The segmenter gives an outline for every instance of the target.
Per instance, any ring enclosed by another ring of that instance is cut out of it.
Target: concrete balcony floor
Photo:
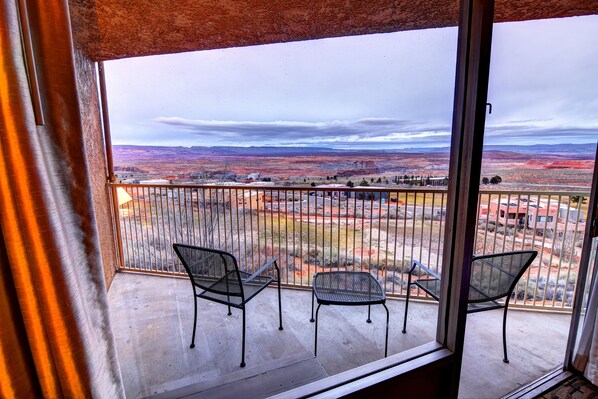
[[[233,316],[227,316],[226,306],[204,300],[198,300],[198,326],[195,349],[189,349],[193,319],[193,299],[191,286],[187,279],[124,273],[118,273],[108,293],[115,338],[127,397],[136,398],[161,394],[165,397],[201,392],[200,397],[237,397],[236,391],[246,397],[257,397],[279,392],[380,359],[384,356],[385,313],[382,306],[372,306],[372,324],[366,323],[367,307],[324,306],[320,309],[317,358],[313,356],[314,323],[310,323],[311,292],[307,290],[282,289],[283,331],[278,331],[278,309],[275,289],[267,288],[247,305],[246,368],[240,368],[242,322],[240,309],[233,309]],[[495,398],[506,394],[538,378],[562,364],[570,320],[570,315],[510,309],[508,317],[507,334],[510,364],[502,362],[502,311],[497,310],[468,315],[460,393],[461,398]],[[390,299],[386,301],[390,312],[389,345],[388,351],[390,355],[433,341],[435,336],[438,304],[414,301],[410,306],[407,334],[401,334],[404,311],[404,299]],[[248,396],[251,387],[257,389]]]

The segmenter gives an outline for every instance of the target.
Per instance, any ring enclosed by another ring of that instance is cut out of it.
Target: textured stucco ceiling
[[[122,58],[126,57],[301,40],[438,27],[455,26],[458,20],[458,0],[291,0],[70,0],[70,9],[74,35],[77,45],[94,61]],[[499,22],[598,14],[598,0],[496,0],[495,20]]]

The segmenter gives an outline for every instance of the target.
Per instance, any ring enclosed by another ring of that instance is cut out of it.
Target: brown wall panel
[[[377,33],[457,26],[459,0],[375,0],[365,1],[323,0],[316,2],[309,0],[284,1],[256,0],[239,1],[235,0],[131,0],[127,1],[115,0],[70,0],[74,37],[78,44],[91,59],[96,61],[156,54],[162,54],[210,49]],[[496,0],[496,22],[517,21],[598,14],[598,2],[583,0]]]
[[[106,184],[107,178],[106,162],[102,129],[101,125],[99,103],[95,70],[95,64],[80,51],[76,48],[75,53],[77,85],[88,165],[91,183],[95,213],[99,237],[102,260],[107,289],[109,287],[116,272],[117,260],[111,213],[111,202],[108,188]]]

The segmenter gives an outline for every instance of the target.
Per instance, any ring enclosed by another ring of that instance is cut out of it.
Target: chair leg
[[[226,280],[226,284],[227,300],[230,304],[230,300],[228,278]],[[231,316],[232,314],[230,305],[228,305],[228,315]]]
[[[195,346],[194,342],[196,333],[197,315],[197,298],[194,293],[194,320],[192,337],[192,341],[190,347],[190,348],[194,348]]]
[[[314,356],[317,356],[317,341],[318,323],[318,317],[319,311],[321,304],[318,304],[318,306],[316,310],[315,327],[315,333],[314,352]]]
[[[388,340],[389,322],[389,311],[385,304],[386,303],[383,303],[384,309],[385,307],[387,317],[386,318],[386,329],[385,348],[385,357],[387,357],[388,344]]]
[[[404,317],[404,321],[402,333],[406,333],[406,328],[408,311],[408,307],[410,295],[411,277],[411,273],[409,273],[408,280],[406,297],[405,308]]]
[[[240,365],[240,367],[245,367],[245,365],[246,365],[244,360],[245,358],[245,349],[246,321],[245,312],[245,308],[244,305],[242,309],[243,317],[243,322],[242,341],[242,361]]]
[[[280,272],[277,268],[278,272],[278,292],[279,312],[279,330],[283,330],[282,319],[281,300],[281,295],[280,276]]]
[[[311,317],[310,322],[314,323],[313,322],[315,321],[314,316],[314,298],[315,294],[312,288],[312,300],[311,313]]]
[[[507,354],[506,331],[507,312],[508,310],[508,300],[505,306],[505,309],[503,317],[503,343],[504,357],[503,362],[508,363],[510,363],[509,362]]]
[[[370,318],[371,312],[371,305],[368,305],[368,317],[366,321],[367,323],[371,323],[371,316]]]

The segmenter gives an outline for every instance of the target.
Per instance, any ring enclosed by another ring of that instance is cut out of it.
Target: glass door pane
[[[314,358],[315,324],[311,324],[311,290],[316,273],[366,272],[385,290],[389,311],[388,356],[396,355],[423,345],[435,349],[439,303],[418,286],[407,286],[414,259],[441,274],[445,221],[458,28],[451,27],[262,45],[128,59],[105,62],[118,188],[126,193],[119,211],[125,270],[184,276],[184,269],[171,249],[174,242],[214,248],[233,253],[242,268],[252,274],[274,256],[281,271],[284,329],[270,328],[276,301],[275,290],[265,290],[249,305],[247,366],[259,367],[262,374],[284,361],[312,370],[307,377],[314,379],[334,375],[384,358],[386,314],[382,306],[371,306],[371,324],[367,307],[323,306],[319,312],[318,351]],[[237,373],[241,348],[238,310],[230,316],[203,300],[199,312],[206,321],[196,334],[207,344],[188,349],[193,320],[192,291],[184,281],[169,291],[169,280],[139,279],[140,295],[149,300],[180,305],[179,312],[169,312],[157,322],[151,312],[130,312],[125,292],[116,288],[130,276],[123,273],[111,288],[114,324],[127,333],[115,335],[128,393],[141,388],[141,395]],[[154,340],[151,349],[127,345],[133,335],[139,341]],[[407,291],[411,294],[406,333],[402,333]],[[154,364],[167,361],[178,366],[167,370],[156,370]],[[307,382],[306,374],[299,374],[294,385]],[[425,277],[417,268],[412,278]],[[162,337],[176,333],[174,342]],[[352,291],[338,283],[336,290]]]
[[[587,243],[583,242],[595,156],[597,116],[595,109],[598,99],[596,95],[598,54],[592,38],[598,36],[598,16],[494,23],[488,102],[486,124],[479,204],[476,254],[486,254],[522,250],[537,250],[538,256],[519,281],[510,302],[506,328],[510,364],[502,361],[501,311],[472,314],[468,316],[460,394],[462,398],[477,397],[482,390],[490,397],[502,396],[563,365],[581,251]],[[482,362],[473,361],[480,355],[476,349],[480,343],[486,343]]]

